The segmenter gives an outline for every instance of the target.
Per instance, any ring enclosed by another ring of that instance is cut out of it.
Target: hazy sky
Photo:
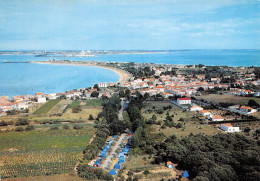
[[[120,50],[127,49],[221,49],[260,48],[260,0],[0,0],[0,50],[35,50],[39,49],[48,50],[75,49],[82,50],[92,50],[96,49],[111,50],[116,49]]]

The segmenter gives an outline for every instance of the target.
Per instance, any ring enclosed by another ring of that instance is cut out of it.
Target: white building
[[[102,83],[98,83],[98,87],[101,88],[107,88],[107,86],[108,86],[106,82]]]
[[[221,124],[220,127],[223,131],[231,133],[234,132],[239,132],[240,131],[239,127],[234,127],[229,123],[224,123],[226,124]]]
[[[191,99],[189,98],[178,98],[177,101],[178,106],[179,105],[186,104],[191,104]]]
[[[190,109],[190,111],[198,111],[203,110],[203,108],[197,105],[193,105]]]
[[[212,114],[208,111],[206,110],[200,110],[199,113],[203,116],[208,116]]]
[[[245,114],[251,114],[257,112],[257,110],[247,106],[241,106],[240,109],[241,112]]]
[[[57,93],[53,93],[45,95],[47,96],[49,100],[53,100],[58,98],[59,97],[55,94]]]
[[[23,110],[30,108],[29,107],[28,103],[24,102],[17,102],[19,103],[15,103],[13,106],[14,109]]]
[[[37,102],[40,103],[45,103],[46,101],[46,97],[37,97]]]
[[[210,115],[209,114],[208,119],[211,119],[213,121],[224,121],[224,118],[220,115]]]

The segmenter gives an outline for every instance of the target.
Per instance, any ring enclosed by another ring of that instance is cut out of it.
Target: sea
[[[96,83],[101,82],[117,82],[119,79],[119,75],[112,71],[107,69],[96,67],[75,66],[63,65],[32,64],[30,63],[1,63],[1,61],[26,62],[27,61],[47,61],[54,58],[60,60],[83,61],[94,61],[117,62],[155,63],[164,64],[171,64],[194,65],[202,64],[207,65],[224,65],[233,67],[244,66],[248,67],[251,66],[260,66],[260,50],[190,50],[188,51],[175,51],[159,53],[148,53],[126,54],[119,54],[99,55],[92,57],[35,57],[35,55],[0,55],[0,96],[8,96],[11,98],[16,95],[23,95],[28,94],[33,95],[37,92],[52,93],[64,92],[68,90],[78,89],[92,86]]]

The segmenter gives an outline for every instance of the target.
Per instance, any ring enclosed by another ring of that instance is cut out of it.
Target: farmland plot
[[[73,171],[76,164],[82,156],[82,151],[89,142],[94,133],[94,129],[92,125],[88,125],[88,127],[84,129],[78,130],[71,129],[69,130],[64,130],[60,128],[59,130],[53,130],[41,131],[37,130],[25,132],[12,132],[0,133],[1,138],[0,143],[1,147],[0,154],[0,162],[1,178],[23,177],[43,175],[49,175],[58,174],[69,173]]]

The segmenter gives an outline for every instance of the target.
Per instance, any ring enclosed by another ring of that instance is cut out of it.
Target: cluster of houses
[[[166,75],[162,75],[158,77],[160,78],[149,78],[132,80],[128,82],[121,82],[119,86],[124,87],[126,87],[130,89],[138,89],[141,94],[143,94],[147,93],[151,96],[158,94],[160,94],[164,97],[167,98],[170,96],[175,96],[173,95],[182,96],[189,96],[193,95],[197,93],[199,88],[203,88],[204,90],[208,89],[212,89],[216,87],[221,88],[227,89],[228,85],[217,82],[211,81],[213,82],[207,82],[205,79],[205,75],[198,75],[194,78],[193,75],[187,76],[180,75],[174,76]]]
[[[8,96],[4,96],[0,97],[0,116],[4,116],[7,115],[7,111],[16,110],[25,110],[29,108],[33,103],[44,103],[48,101],[46,100],[53,100],[58,98],[65,95],[66,99],[89,99],[93,98],[93,94],[91,93],[95,92],[97,93],[96,98],[101,98],[102,96],[106,96],[107,98],[111,98],[111,93],[106,91],[99,91],[95,88],[88,89],[82,88],[84,89],[77,90],[67,91],[64,93],[52,93],[48,94],[40,93],[41,92],[34,94],[36,95],[29,95],[13,96],[13,100],[10,100]],[[101,88],[105,88],[109,85],[106,83],[100,83],[97,85]]]

